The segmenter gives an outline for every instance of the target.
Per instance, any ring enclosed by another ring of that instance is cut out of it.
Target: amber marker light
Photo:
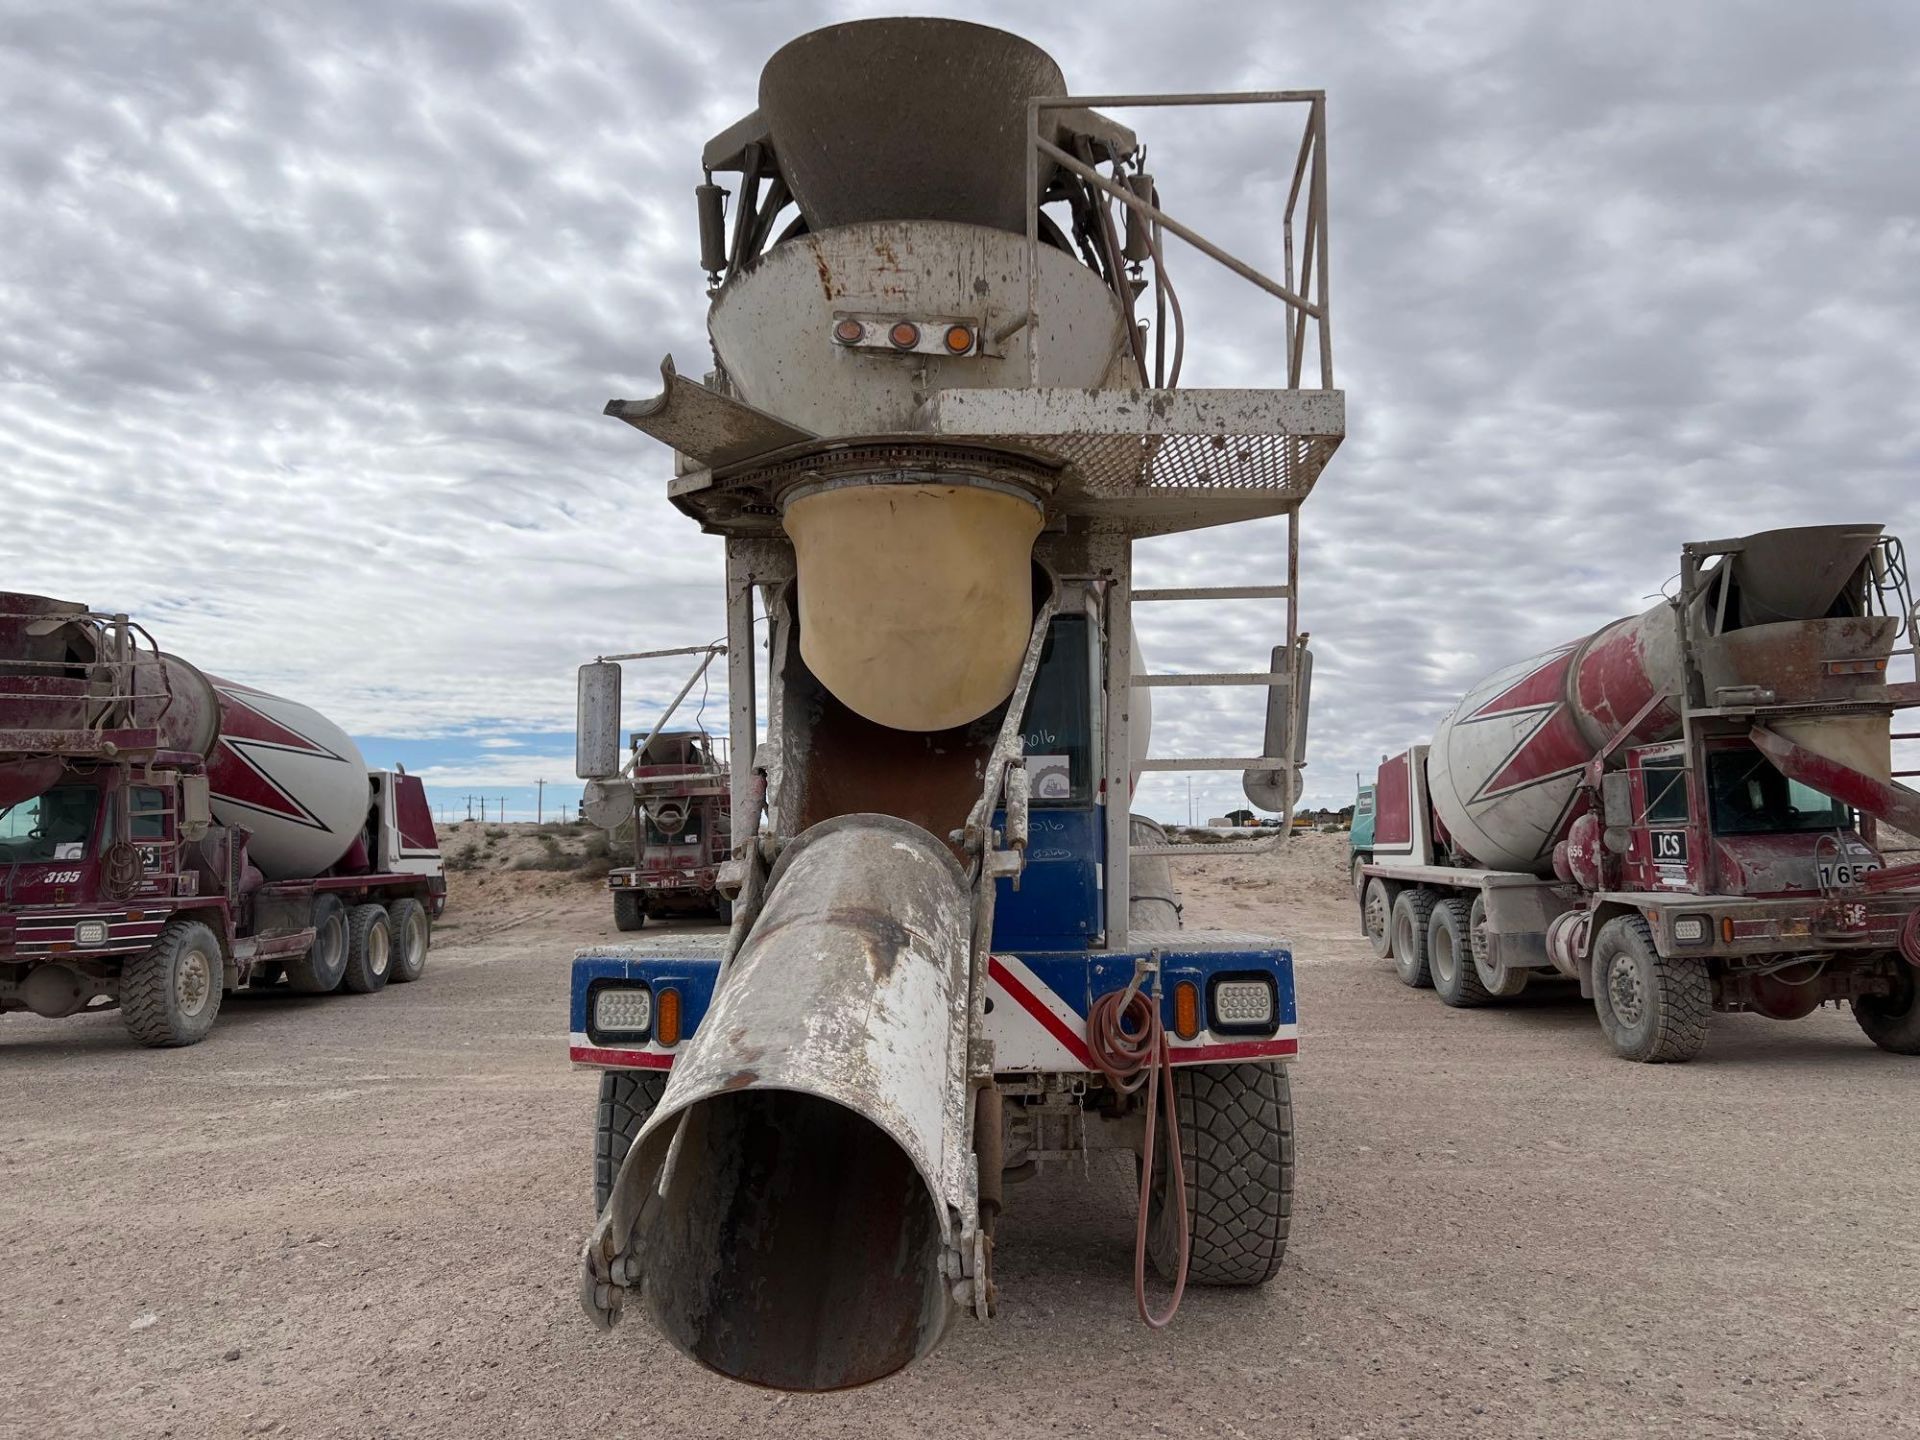
[[[1193,982],[1183,981],[1176,984],[1174,992],[1174,1031],[1182,1040],[1192,1040],[1199,1034],[1199,998],[1197,986]]]
[[[834,337],[840,344],[849,346],[858,344],[865,336],[865,326],[858,320],[847,318],[838,322],[834,329]]]
[[[889,337],[892,344],[898,349],[909,350],[918,345],[920,338],[920,331],[918,326],[908,321],[900,321],[892,327]]]
[[[671,1048],[679,1043],[681,1036],[681,998],[677,989],[665,988],[656,992],[655,1035],[657,1043],[664,1048]]]
[[[951,325],[945,332],[944,343],[947,350],[954,355],[967,354],[974,346],[974,333],[970,327],[963,325]]]

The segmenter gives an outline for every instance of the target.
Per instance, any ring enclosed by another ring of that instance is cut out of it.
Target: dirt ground
[[[462,870],[423,982],[366,998],[232,997],[209,1041],[181,1052],[136,1050],[111,1015],[59,1022],[7,1016],[0,1032],[0,1436],[905,1436],[1540,1437],[1913,1435],[1920,1398],[1920,1131],[1910,1111],[1920,1069],[1871,1048],[1843,1010],[1791,1024],[1718,1016],[1705,1056],[1686,1067],[1640,1067],[1611,1059],[1585,1002],[1555,986],[1501,1009],[1456,1012],[1402,987],[1355,933],[1340,836],[1307,836],[1281,860],[1188,863],[1188,925],[1271,929],[1295,943],[1304,1049],[1295,1071],[1300,1156],[1292,1249],[1279,1279],[1259,1292],[1191,1292],[1172,1330],[1149,1334],[1132,1313],[1129,1176],[1117,1166],[1013,1188],[998,1253],[1002,1315],[989,1327],[962,1321],[927,1362],[866,1391],[814,1399],[759,1392],[706,1376],[634,1320],[609,1336],[593,1331],[575,1302],[575,1257],[590,1223],[590,1134],[596,1077],[565,1062],[567,967],[574,945],[613,935],[605,891],[557,871]]]

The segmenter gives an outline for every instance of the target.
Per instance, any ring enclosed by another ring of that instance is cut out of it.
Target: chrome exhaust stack
[[[827,1391],[865,1384],[897,1371],[934,1348],[956,1305],[970,1305],[977,1266],[977,1181],[967,1127],[967,1026],[972,907],[967,878],[945,845],[922,828],[890,816],[858,813],[820,822],[788,845],[766,881],[764,905],[718,985],[711,1010],[676,1062],[660,1105],[635,1140],[587,1248],[582,1300],[601,1325],[613,1325],[634,1296],[663,1336],[689,1357],[727,1377],[782,1390]]]

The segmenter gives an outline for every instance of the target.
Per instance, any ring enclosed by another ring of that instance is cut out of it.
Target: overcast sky
[[[600,412],[606,398],[651,393],[663,353],[704,369],[704,298],[690,200],[702,141],[752,106],[760,63],[791,36],[832,20],[903,10],[962,15],[1019,30],[1053,52],[1078,92],[1321,87],[1329,92],[1335,354],[1351,432],[1304,512],[1303,613],[1317,650],[1309,798],[1340,805],[1382,753],[1425,738],[1459,691],[1487,670],[1642,608],[1676,570],[1679,543],[1783,524],[1878,520],[1920,542],[1920,5],[1888,3],[1125,5],[1078,7],[668,3],[39,4],[0,0],[0,586],[127,609],[203,668],[310,701],[364,739],[370,761],[425,770],[442,807],[475,789],[527,807],[538,776],[571,798],[572,667],[596,652],[690,643],[721,635],[720,548],[664,503],[665,452]],[[1270,120],[1135,113],[1168,206],[1249,259],[1278,266],[1275,197],[1259,173]],[[1186,379],[1193,384],[1279,384],[1278,310],[1190,252],[1174,256],[1193,321]],[[1143,627],[1156,668],[1253,668],[1272,639],[1258,614],[1162,607]],[[1285,563],[1279,531],[1263,525],[1155,544],[1146,582],[1268,578]],[[1235,750],[1258,739],[1251,694],[1221,692],[1161,710],[1159,751]],[[1152,782],[1147,809],[1184,819],[1185,777]],[[634,725],[678,675],[631,675]],[[1225,776],[1201,782],[1202,813],[1235,804]]]

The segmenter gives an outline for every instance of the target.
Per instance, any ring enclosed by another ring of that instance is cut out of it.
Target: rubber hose
[[[1146,1125],[1137,1217],[1134,1274],[1136,1306],[1143,1321],[1152,1329],[1164,1328],[1175,1316],[1183,1296],[1190,1260],[1189,1217],[1170,1052],[1156,1001],[1143,990],[1131,989],[1101,996],[1089,1010],[1088,1041],[1095,1064],[1119,1094],[1130,1095],[1146,1087]],[[1150,1199],[1155,1166],[1156,1100],[1163,1103],[1167,1134],[1168,1161],[1179,1236],[1178,1264],[1170,1302],[1162,1315],[1154,1315],[1147,1304],[1145,1279]]]

